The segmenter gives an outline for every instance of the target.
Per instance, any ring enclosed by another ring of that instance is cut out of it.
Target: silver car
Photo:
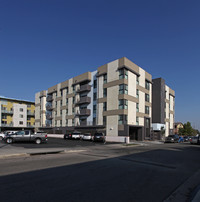
[[[91,133],[86,133],[84,134],[82,139],[85,140],[92,140],[92,136]]]
[[[5,138],[5,134],[4,133],[0,133],[0,140],[3,140]]]
[[[189,140],[191,144],[200,144],[200,136],[193,136],[195,137],[191,137]]]

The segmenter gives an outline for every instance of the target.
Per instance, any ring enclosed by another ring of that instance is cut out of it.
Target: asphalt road
[[[38,156],[34,156],[23,158],[11,158],[0,161],[0,200],[3,201],[85,201],[144,201],[153,202],[162,201],[168,197],[175,189],[183,183],[200,168],[199,154],[200,150],[200,146],[195,146],[188,144],[169,144],[142,146],[136,146],[124,147],[117,145],[102,145],[98,144],[91,146],[85,146],[85,151],[81,152],[73,153]]]

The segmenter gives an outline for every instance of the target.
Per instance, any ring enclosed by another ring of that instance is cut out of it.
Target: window
[[[60,110],[60,116],[62,116],[62,110]]]
[[[122,85],[119,85],[119,94],[128,94],[128,85],[124,84],[120,84]]]
[[[27,120],[31,120],[31,118],[29,117],[27,117]]]
[[[7,119],[7,115],[2,115],[2,119]]]
[[[72,120],[72,126],[76,125],[75,124],[75,122],[73,118]]]
[[[107,88],[104,88],[103,91],[103,97],[107,97]]]
[[[93,113],[96,114],[96,105],[93,105]]]
[[[75,97],[73,97],[73,104],[75,104]]]
[[[128,79],[128,70],[124,69],[120,69],[119,72],[119,79],[124,79],[122,78]]]
[[[107,109],[107,102],[104,102],[103,105],[103,111],[106,111]]]
[[[150,88],[150,81],[149,83],[146,79],[145,83],[145,87],[148,91]]]
[[[75,86],[73,86],[73,93],[75,93]]]
[[[20,108],[20,112],[23,112],[23,108]]]
[[[94,80],[94,88],[97,88],[97,80]]]
[[[68,115],[68,109],[66,109],[66,115]]]
[[[106,124],[107,117],[105,116],[103,116],[103,125],[107,125]]]
[[[149,99],[149,94],[145,94],[145,101],[148,102],[149,102],[150,98]]]
[[[68,126],[68,119],[66,119],[66,126]]]
[[[23,121],[19,121],[19,125],[23,125]]]
[[[27,104],[27,108],[31,108],[31,105],[29,104]]]
[[[139,112],[139,103],[136,103],[136,112]]]
[[[136,79],[136,84],[139,85],[139,76],[137,76]]]
[[[107,83],[107,75],[106,73],[103,77],[104,83]]]
[[[60,120],[60,126],[62,126],[62,120]]]
[[[60,102],[60,106],[62,106],[62,99]]]
[[[93,125],[96,125],[96,118],[94,116],[93,121]]]
[[[72,114],[76,113],[75,112],[75,108],[72,108]]]
[[[139,125],[139,117],[136,117],[136,125]]]
[[[68,86],[66,89],[66,94],[68,94]]]
[[[66,98],[66,105],[68,105],[68,98]]]
[[[23,115],[21,114],[18,116],[21,118],[23,118]]]
[[[149,106],[145,106],[145,114],[149,114]]]
[[[136,98],[139,98],[139,90],[137,88],[136,93]]]
[[[126,124],[127,124],[127,115],[119,115],[118,119],[118,123],[119,125]]]
[[[60,91],[61,96],[62,98],[63,93],[62,88]]]
[[[7,121],[2,121],[2,124],[7,124]]]
[[[93,95],[93,100],[96,100],[97,99],[97,95],[96,91]]]
[[[128,100],[122,99],[120,99],[119,102],[119,109],[128,109]]]

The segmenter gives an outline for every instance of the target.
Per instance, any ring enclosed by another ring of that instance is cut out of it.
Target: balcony
[[[12,127],[13,125],[13,123],[7,124],[3,124],[2,122],[1,127]]]
[[[88,104],[91,103],[91,97],[85,96],[87,97],[81,97],[79,101],[76,102],[77,105],[88,103]]]
[[[91,85],[86,84],[79,87],[81,88],[77,90],[77,93],[89,91],[91,90]]]
[[[1,110],[1,113],[9,114],[13,114],[13,111],[11,110]]]
[[[46,108],[47,111],[49,111],[53,110],[53,107],[51,105],[47,105]]]
[[[30,116],[35,116],[35,113],[30,111],[27,111],[27,115]]]
[[[51,102],[53,100],[53,96],[49,95],[47,97],[47,102]]]
[[[50,120],[53,119],[52,115],[48,114],[46,115],[46,119]]]
[[[75,114],[78,116],[90,116],[91,114],[91,110],[89,109],[82,109]]]

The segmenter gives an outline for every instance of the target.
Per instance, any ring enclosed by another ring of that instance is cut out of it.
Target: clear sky
[[[86,0],[75,0],[71,1],[63,0],[0,0],[0,73],[1,77],[0,82],[0,95],[15,98],[34,101],[35,93],[48,88],[56,84],[78,75],[87,71],[94,71],[97,67],[122,57],[125,56],[144,69],[148,72],[152,74],[153,78],[161,77],[165,79],[167,85],[176,91],[175,121],[179,121],[183,122],[190,121],[193,126],[200,129],[200,105],[199,107],[200,95],[199,91],[200,83],[200,0],[137,0],[94,0],[90,1]]]

